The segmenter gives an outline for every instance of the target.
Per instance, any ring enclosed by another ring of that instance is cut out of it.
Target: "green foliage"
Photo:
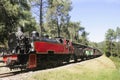
[[[116,29],[116,40],[117,38],[119,42],[120,40],[120,28],[118,26]]]
[[[102,53],[108,52],[106,50],[106,43],[107,42],[103,41],[98,43],[94,42],[92,47],[97,48],[100,50],[101,50]]]
[[[107,33],[106,34],[106,52],[111,52],[109,53],[115,54],[115,49],[114,51],[116,37],[116,32],[112,29],[108,29]]]
[[[1,38],[0,41],[3,43],[6,38],[7,38],[9,33],[13,31],[12,30],[16,27],[15,26],[18,20],[17,15],[18,17],[18,5],[11,4],[10,0],[1,0],[0,3],[0,19],[1,17],[0,21],[0,25],[1,29],[0,30],[0,34]]]
[[[62,1],[64,2],[60,1],[52,0],[52,2],[50,1],[48,1],[48,8],[46,16],[46,21],[47,19],[46,23],[49,30],[48,33],[52,36],[56,37],[57,36],[63,35],[63,36],[67,33],[69,32],[67,31],[66,31],[68,27],[68,24],[70,23],[68,23],[70,19],[69,12],[70,10],[71,12],[71,4],[70,0],[66,1]],[[56,34],[57,33],[59,34]]]
[[[4,42],[7,38],[9,33],[10,33],[16,30],[17,27],[22,26],[25,28],[25,31],[31,32],[31,31],[36,29],[35,26],[36,28],[36,23],[34,18],[33,18],[31,13],[30,10],[30,4],[28,4],[28,0],[0,0],[0,19],[1,17],[0,22],[0,33],[1,39],[0,37],[0,42],[4,43]]]
[[[111,56],[110,58],[115,64],[118,71],[120,71],[120,57],[115,57]]]
[[[17,26],[23,26],[25,29],[25,33],[27,31],[28,32],[32,32],[30,31],[36,30],[36,22],[34,18],[33,18],[31,13],[30,10],[31,7],[29,6],[31,6],[28,1],[29,0],[20,0],[18,4],[16,5],[19,5],[19,24],[18,22],[19,25]]]
[[[111,53],[112,56],[116,57],[120,55],[120,28],[118,27],[117,26],[116,30],[110,29],[108,29],[107,33],[106,31],[105,42],[103,46],[103,47],[102,51],[103,49],[105,53],[109,53],[107,52]]]
[[[70,21],[70,17],[69,13],[72,9],[71,2],[71,0],[66,0],[68,1],[64,0],[42,0],[42,2],[38,1],[40,0],[36,0],[32,2],[34,2],[34,7],[41,12],[40,9],[41,6],[39,5],[42,4],[42,9],[43,7],[42,12],[42,18],[44,18],[43,21],[43,26],[44,24],[43,29],[45,30],[42,30],[42,33],[47,34],[49,34],[49,36],[54,37],[63,37],[67,39],[69,39],[74,42],[79,42],[87,45],[88,43],[87,37],[88,33],[86,32],[84,27],[81,27],[81,26],[80,22],[72,22]],[[39,19],[41,16],[40,14],[38,14],[39,12],[36,14],[39,15]]]
[[[30,12],[31,8],[35,7],[35,11],[37,7],[38,9],[39,10],[36,14],[39,15],[39,19],[42,15],[42,23],[40,19],[40,24],[44,25],[43,26],[43,30],[41,29],[43,33],[48,34],[52,37],[56,37],[60,35],[60,36],[65,38],[68,39],[72,40],[74,42],[79,42],[83,44],[88,45],[88,41],[87,38],[88,34],[85,30],[85,28],[81,26],[80,22],[72,22],[70,21],[70,17],[69,13],[72,9],[71,2],[71,0],[52,0],[1,0],[0,3],[0,33],[1,39],[0,37],[0,42],[4,43],[5,40],[6,42],[9,33],[10,33],[16,30],[16,28],[20,26],[24,27],[25,30],[23,31],[30,33],[32,31],[37,29],[39,32],[39,28],[38,25],[35,20],[32,16],[32,13]],[[40,13],[40,5],[42,2],[42,14],[41,16]]]
[[[105,52],[105,55],[108,57],[112,56],[111,55],[111,53],[109,52]]]
[[[111,41],[115,40],[116,36],[116,34],[114,30],[112,29],[108,29],[107,33],[106,34],[106,40]]]
[[[90,34],[85,31],[83,31],[81,35],[82,40],[81,38],[83,44],[88,45],[89,41],[87,40],[87,36]]]

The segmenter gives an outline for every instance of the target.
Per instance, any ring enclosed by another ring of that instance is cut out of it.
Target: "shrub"
[[[108,58],[109,56],[110,58],[111,54],[110,52],[106,52],[105,54]]]

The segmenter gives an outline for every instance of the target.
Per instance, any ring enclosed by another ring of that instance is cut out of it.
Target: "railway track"
[[[10,72],[2,73],[0,74],[0,78],[2,78],[14,76],[20,74],[26,73],[30,71],[28,70],[22,70],[24,71],[19,70],[19,71]]]
[[[22,72],[19,68],[19,70],[12,72],[0,73],[0,78],[3,78],[13,76],[20,74],[29,72],[30,71],[32,70],[22,70]],[[65,62],[63,62],[63,63],[59,65],[55,65],[54,67],[54,65],[48,66],[44,66],[44,69],[43,67],[39,68],[37,68],[31,71],[35,71],[47,69],[58,67],[65,66],[66,65],[75,63],[74,61],[75,60],[71,60],[69,63]],[[3,66],[1,64],[0,69],[2,67],[7,67],[3,65]],[[77,63],[81,62],[81,60],[78,60],[76,63]],[[85,61],[86,61],[86,60],[85,59]],[[53,64],[54,64],[54,63],[53,62]]]
[[[12,72],[2,73],[0,74],[0,78],[2,78],[12,76],[16,75],[21,73],[21,71],[15,71],[17,72]]]

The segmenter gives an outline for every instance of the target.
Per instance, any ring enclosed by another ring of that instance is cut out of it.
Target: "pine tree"
[[[64,0],[65,1],[61,0],[62,1],[57,0],[52,0],[48,2],[48,8],[46,16],[47,22],[46,21],[48,29],[49,29],[48,33],[52,34],[50,35],[55,37],[56,36],[60,37],[61,33],[65,33],[63,31],[67,30],[65,29],[68,28],[68,25],[67,25],[70,18],[69,13],[70,10],[71,12],[71,1],[69,0],[66,1]],[[63,34],[62,34],[63,36],[65,35]]]

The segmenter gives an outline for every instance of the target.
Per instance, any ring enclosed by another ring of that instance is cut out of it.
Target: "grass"
[[[102,69],[95,71],[88,68],[86,68],[80,65],[79,64],[71,67],[65,68],[56,69],[52,70],[39,72],[33,75],[32,76],[29,80],[120,80],[120,69],[119,71],[120,66],[120,62],[119,62],[120,60],[112,57],[111,58],[115,63],[117,67],[117,70],[106,69]]]
[[[120,58],[116,57],[112,57],[112,55],[110,58],[114,63],[115,64],[117,69],[120,70]]]
[[[105,70],[98,72],[94,72],[89,70],[85,70],[84,68],[83,72],[79,71],[79,68],[77,72],[72,72],[68,70],[64,69],[61,70],[53,71],[46,72],[40,73],[39,73],[35,75],[32,75],[34,76],[30,79],[33,80],[120,80],[120,75],[119,77],[120,73],[116,71],[105,71]]]

